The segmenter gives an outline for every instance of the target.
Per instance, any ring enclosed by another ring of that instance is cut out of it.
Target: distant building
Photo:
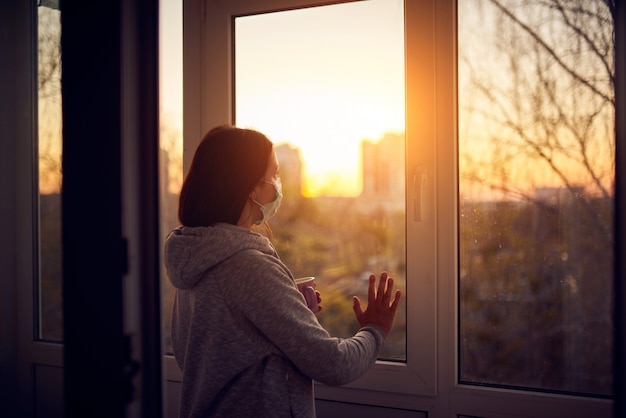
[[[378,142],[366,140],[361,141],[363,188],[361,194],[357,199],[360,201],[359,208],[366,212],[382,209],[386,211],[403,211],[405,207],[405,137],[403,133],[386,133]],[[300,149],[288,143],[283,143],[275,147],[280,169],[280,174],[283,190],[286,196],[302,196],[302,185],[303,167]],[[338,197],[317,197],[317,201],[329,204],[336,204],[355,198]]]
[[[361,196],[372,208],[382,206],[388,209],[401,210],[405,209],[405,133],[391,133],[387,132],[379,142],[365,140],[361,142],[363,188]]]
[[[287,143],[283,143],[274,147],[278,159],[280,176],[283,190],[286,195],[298,196],[302,194],[302,159],[299,149]]]

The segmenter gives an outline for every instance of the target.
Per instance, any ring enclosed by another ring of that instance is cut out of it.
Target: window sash
[[[272,2],[259,1],[219,3],[211,1],[186,4],[184,12],[185,30],[193,36],[184,36],[184,78],[183,85],[185,109],[197,109],[197,112],[186,111],[184,115],[183,167],[188,167],[202,133],[216,125],[234,122],[233,67],[233,17],[263,12],[319,5],[310,1],[277,0]],[[436,289],[435,280],[435,248],[429,239],[420,238],[435,233],[434,187],[424,187],[422,204],[423,220],[407,226],[407,254],[413,254],[407,260],[407,288],[405,300],[421,300],[417,303],[407,304],[407,317],[417,319],[406,324],[412,328],[407,334],[407,363],[398,363],[379,361],[365,377],[347,386],[354,388],[364,388],[410,394],[435,394],[436,371],[435,310]],[[419,39],[434,39],[434,2],[427,1],[428,12],[424,14],[424,4],[409,2],[405,7],[406,28],[406,49],[416,51],[408,55],[422,59],[407,62],[407,74],[414,73],[414,77],[407,76],[407,115],[414,113],[417,117],[407,117],[407,167],[419,167],[431,173],[425,183],[434,182],[434,163],[435,123],[433,110],[428,114],[423,111],[431,108],[430,103],[435,94],[434,68],[423,66],[423,56],[434,57],[434,44]],[[414,196],[413,170],[408,169],[406,180],[406,196]],[[413,198],[408,198],[407,213],[413,213]],[[221,57],[222,65],[215,65],[216,57]],[[411,156],[422,156],[422,161],[416,161]],[[421,80],[420,84],[411,84],[411,80]],[[190,71],[189,68],[201,68],[201,71]],[[428,142],[417,138],[431,138]],[[430,90],[430,94],[422,94],[426,90]],[[204,20],[196,18],[204,15]]]

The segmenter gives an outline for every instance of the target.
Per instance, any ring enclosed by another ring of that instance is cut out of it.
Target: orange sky
[[[357,195],[361,186],[359,166],[360,141],[364,139],[377,140],[387,131],[404,131],[404,74],[403,11],[402,0],[374,0],[370,1],[238,18],[236,22],[236,125],[244,127],[253,127],[265,133],[277,144],[289,142],[300,149],[305,160],[304,187],[308,195],[327,194]],[[161,0],[161,96],[162,120],[180,129],[182,117],[182,28],[181,0]]]
[[[304,193],[310,196],[322,194],[358,195],[361,187],[360,168],[360,142],[364,139],[379,140],[386,131],[404,131],[404,51],[403,2],[399,0],[375,0],[355,3],[237,18],[235,30],[236,100],[236,125],[256,128],[267,134],[276,143],[288,142],[300,148],[305,162]]]
[[[402,0],[372,0],[361,2],[245,17],[236,19],[236,122],[238,126],[253,127],[265,133],[276,143],[288,142],[299,148],[304,159],[304,190],[309,197],[324,194],[357,195],[360,190],[360,142],[365,139],[377,141],[387,132],[402,132],[404,128],[404,61]],[[182,180],[181,154],[182,110],[182,0],[160,0],[160,69],[161,121],[171,140],[177,147],[170,149],[173,181],[170,190],[176,192]],[[60,132],[53,119],[61,116],[55,105],[41,100],[42,116],[40,123],[40,151],[50,153],[40,158],[42,193],[57,192],[60,184]],[[461,123],[460,134],[466,142],[471,135]],[[460,90],[464,84],[464,72],[460,71]],[[57,174],[45,167],[57,167]],[[472,150],[480,142],[473,141]]]

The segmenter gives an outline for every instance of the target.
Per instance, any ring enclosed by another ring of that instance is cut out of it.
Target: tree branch
[[[521,28],[530,36],[554,59],[556,63],[568,73],[576,80],[587,87],[596,94],[608,102],[612,103],[614,106],[614,98],[608,96],[599,90],[586,79],[577,73],[574,69],[569,67],[543,39],[530,27],[517,18],[514,14],[505,7],[497,0],[488,0],[493,4],[504,14],[508,17]]]

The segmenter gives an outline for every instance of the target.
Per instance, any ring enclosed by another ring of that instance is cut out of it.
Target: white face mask
[[[258,205],[263,215],[262,219],[255,222],[256,225],[260,225],[262,222],[266,221],[275,215],[281,203],[282,197],[282,185],[279,176],[273,182],[265,180],[263,181],[273,185],[276,191],[275,199],[272,201],[264,205],[262,205],[254,199],[251,200]]]

